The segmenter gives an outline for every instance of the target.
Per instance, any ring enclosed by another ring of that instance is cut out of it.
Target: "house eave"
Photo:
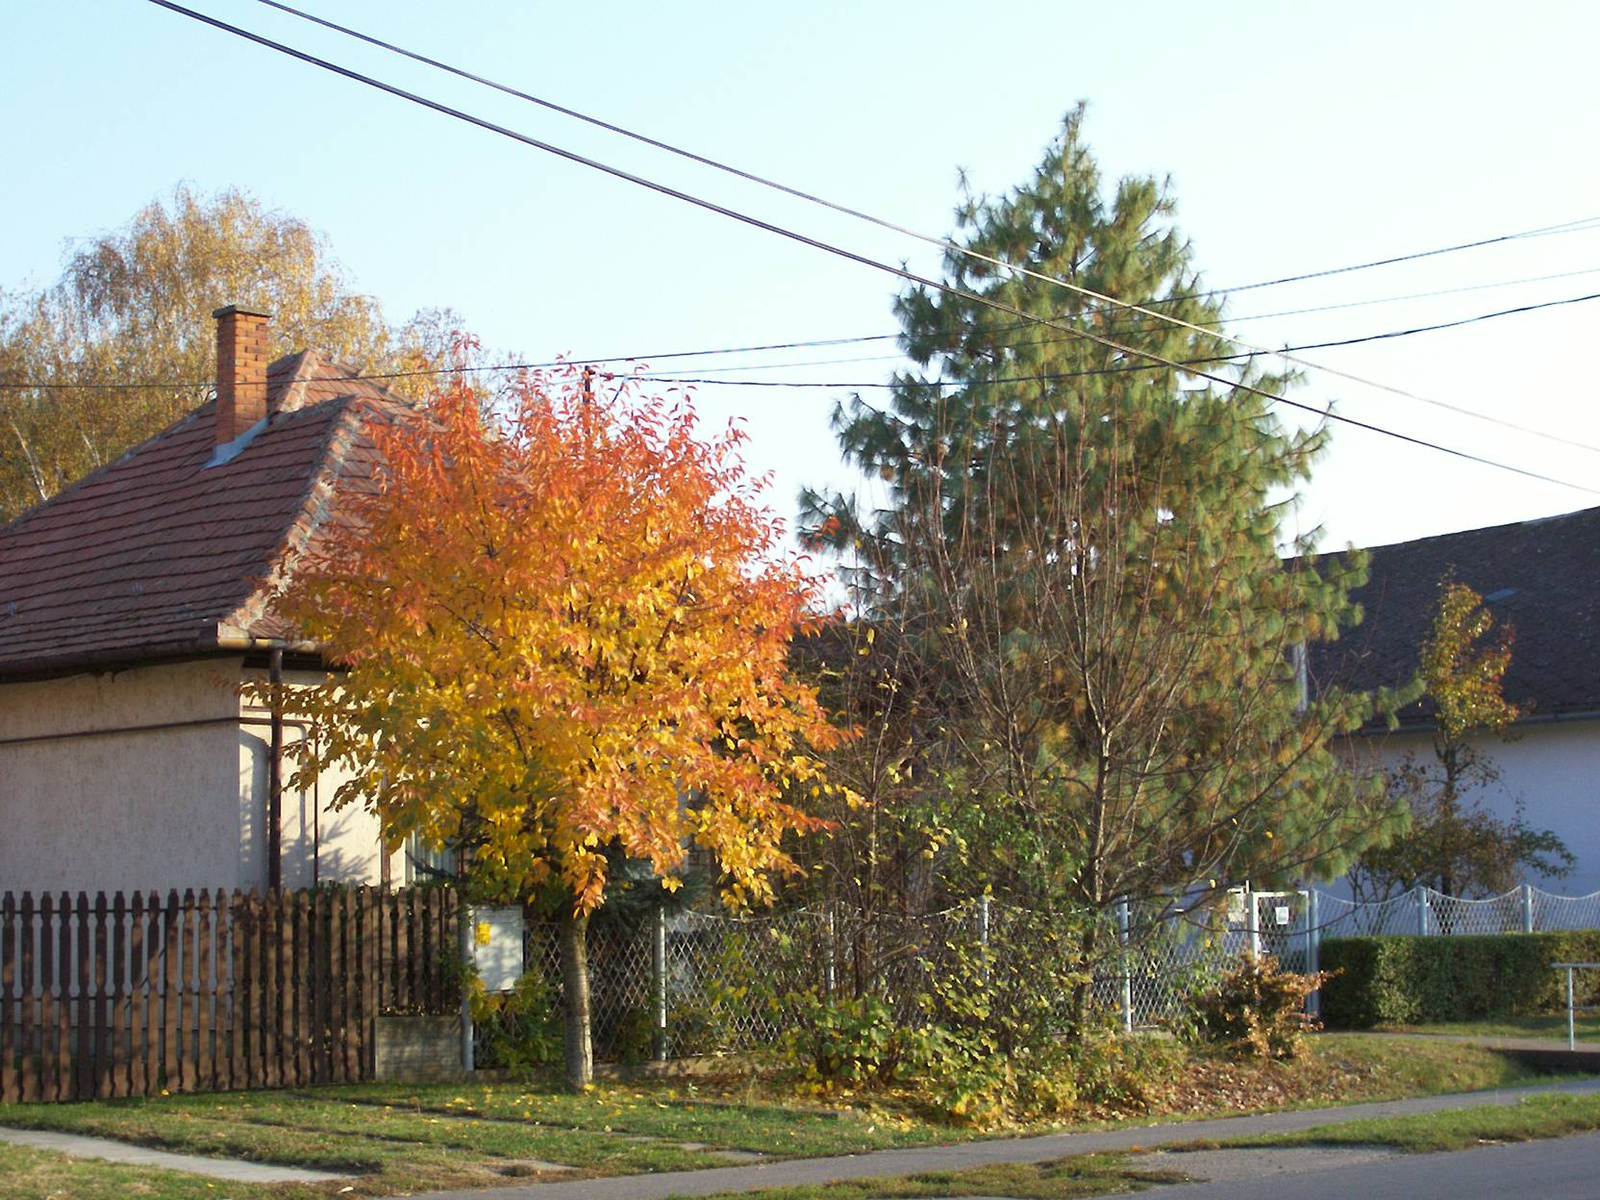
[[[1515,729],[1550,724],[1600,720],[1600,709],[1584,709],[1567,711],[1531,713],[1511,723],[1510,728]],[[1394,729],[1382,724],[1365,726],[1353,732],[1350,736],[1363,738],[1378,737],[1394,734],[1411,734],[1432,733],[1437,730],[1437,723],[1429,721],[1400,722]]]

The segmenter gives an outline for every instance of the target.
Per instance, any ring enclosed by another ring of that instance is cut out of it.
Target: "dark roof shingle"
[[[1365,690],[1404,683],[1415,673],[1437,603],[1439,581],[1447,571],[1485,597],[1496,620],[1515,626],[1515,642],[1503,689],[1506,699],[1529,708],[1529,715],[1552,717],[1600,710],[1600,507],[1547,518],[1477,529],[1371,548],[1370,581],[1352,595],[1364,608],[1363,624],[1344,633],[1338,642],[1314,647],[1310,665],[1316,681]],[[1427,718],[1421,709],[1403,716],[1420,721]]]

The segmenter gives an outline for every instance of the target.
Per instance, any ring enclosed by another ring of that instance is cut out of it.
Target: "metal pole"
[[[837,935],[836,926],[836,915],[834,906],[830,901],[827,906],[824,931],[825,942],[824,955],[824,997],[831,1003],[835,994],[836,982]]]
[[[461,1058],[463,1070],[470,1075],[474,1070],[474,1033],[472,1011],[472,989],[463,978],[460,1006],[461,1038]],[[468,966],[474,962],[473,911],[463,902],[458,907],[458,946],[463,966]]]
[[[1320,971],[1320,946],[1321,934],[1319,914],[1319,891],[1315,888],[1308,888],[1306,893],[1307,897],[1307,973],[1315,976]],[[1320,987],[1308,996],[1308,1010],[1311,1016],[1320,1017]]]
[[[281,845],[282,812],[283,706],[283,652],[280,646],[271,650],[269,662],[270,704],[270,742],[267,766],[266,829],[267,887],[275,891],[281,887],[282,850]]]
[[[1534,933],[1534,910],[1532,889],[1531,885],[1525,883],[1521,886],[1522,895],[1523,933]]]
[[[1575,1050],[1575,1026],[1574,967],[1569,965],[1566,969],[1567,979],[1568,1020],[1569,1042],[1569,1051]]]
[[[1247,889],[1246,893],[1247,907],[1247,915],[1248,943],[1249,955],[1252,961],[1259,960],[1261,952],[1261,938],[1258,911],[1258,895],[1251,889]]]
[[[1428,916],[1427,889],[1425,885],[1418,883],[1416,890],[1418,905],[1418,936],[1428,936]]]
[[[1127,949],[1130,935],[1130,909],[1128,900],[1124,898],[1118,902],[1116,911],[1117,915],[1121,963],[1121,1008],[1124,1033],[1131,1034],[1133,1030],[1133,1016],[1131,978]]]
[[[654,1038],[653,1053],[656,1062],[665,1062],[667,1057],[667,992],[666,969],[666,918],[664,905],[658,904],[655,909],[653,928],[652,978],[654,1017]]]

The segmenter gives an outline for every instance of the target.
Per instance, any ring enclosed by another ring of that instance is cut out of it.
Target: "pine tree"
[[[1325,432],[1285,430],[1264,398],[1294,383],[1247,362],[1228,366],[1218,337],[1149,317],[952,251],[945,257],[948,286],[1052,324],[1028,322],[962,294],[915,288],[896,301],[904,348],[919,369],[896,375],[890,406],[881,411],[854,397],[834,418],[846,458],[887,487],[888,503],[868,513],[856,498],[808,496],[812,536],[830,541],[848,561],[864,619],[901,627],[941,691],[942,739],[960,751],[944,780],[939,821],[962,826],[972,878],[1027,904],[1102,912],[1123,898],[1182,906],[1236,881],[1337,874],[1393,817],[1378,785],[1340,770],[1327,741],[1371,714],[1366,697],[1305,694],[1302,649],[1355,619],[1347,593],[1365,572],[1361,556],[1324,560],[1279,557],[1280,518],[1325,442]],[[1080,108],[1027,182],[1002,198],[966,196],[957,211],[960,246],[1211,330],[1222,322],[1222,299],[1208,292],[1172,219],[1170,188],[1151,178],[1123,178],[1109,193],[1081,133]],[[1228,375],[1230,387],[1151,362],[1150,355]]]

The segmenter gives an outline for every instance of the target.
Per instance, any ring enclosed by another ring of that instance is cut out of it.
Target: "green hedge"
[[[1600,962],[1600,930],[1483,936],[1395,936],[1330,939],[1321,944],[1320,965],[1323,970],[1340,972],[1322,990],[1322,1017],[1329,1028],[1362,1028],[1390,1024],[1417,1024],[1553,1014],[1565,1011],[1565,973],[1552,970],[1549,964],[1558,961]],[[1600,1004],[1600,971],[1577,972],[1577,1004]]]

